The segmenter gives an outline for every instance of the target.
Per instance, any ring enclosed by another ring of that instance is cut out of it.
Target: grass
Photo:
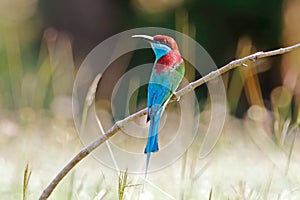
[[[292,155],[294,151],[294,148],[298,132],[299,125],[297,123],[296,125],[292,127],[291,131],[293,135],[292,144],[291,142],[290,147],[289,149],[287,162],[286,166],[286,170],[285,172],[287,175],[289,168],[289,166],[291,161]]]
[[[261,118],[253,118],[253,116],[259,117],[263,113],[269,115],[269,111],[256,107],[249,110],[243,119],[238,119],[229,115],[220,140],[212,153],[206,159],[198,160],[198,152],[201,136],[205,131],[208,125],[206,121],[209,117],[209,109],[204,110],[201,114],[199,136],[186,154],[175,163],[157,172],[149,174],[149,181],[155,185],[147,184],[148,199],[155,199],[159,198],[166,199],[257,199],[296,199],[300,197],[299,183],[300,179],[298,174],[299,168],[299,155],[295,152],[299,151],[298,123],[289,125],[282,144],[278,144],[270,131],[273,123],[266,124]],[[6,141],[0,149],[1,167],[1,185],[7,185],[0,189],[6,199],[19,199],[18,197],[25,199],[36,199],[44,187],[58,171],[81,147],[71,119],[53,117],[43,114],[35,113],[36,117],[24,125],[13,122],[18,128],[15,135],[3,137]],[[102,165],[90,157],[77,166],[76,171],[68,175],[53,194],[52,199],[130,199],[140,196],[142,180],[139,175],[131,174],[125,171],[118,176],[117,172]],[[18,176],[20,170],[17,166],[26,166],[23,172],[23,188],[20,187],[21,176]],[[33,174],[24,160],[28,160],[33,172]],[[22,192],[19,196],[17,190]],[[14,154],[17,150],[20,154]]]
[[[29,170],[28,165],[28,163],[25,167],[24,171],[23,180],[23,200],[27,200],[28,192],[28,188],[29,182],[31,175],[32,171],[31,173],[31,170]]]
[[[127,170],[125,172],[120,174],[119,177],[118,188],[119,200],[123,200],[124,199],[124,195],[126,187],[128,187],[127,179],[128,175]]]

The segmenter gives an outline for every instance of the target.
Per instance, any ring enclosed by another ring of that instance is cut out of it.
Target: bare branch
[[[86,147],[84,148],[75,156],[66,165],[56,176],[51,182],[45,189],[39,199],[44,200],[48,198],[59,183],[71,169],[90,153],[99,146],[119,131],[119,130],[130,122],[134,121],[139,118],[147,114],[147,110],[146,108],[133,114],[124,119],[117,122],[103,135]],[[251,61],[255,61],[258,59],[286,53],[300,47],[300,43],[291,46],[275,50],[264,52],[258,52],[250,55],[243,58],[232,61],[226,65],[193,82],[190,83],[186,86],[174,94],[175,98],[173,100],[178,98],[192,91],[197,87],[221,75],[230,70],[239,66],[247,66],[244,62]]]
[[[232,69],[242,65],[245,67],[248,65],[243,65],[245,62],[250,61],[255,61],[258,59],[286,53],[300,47],[300,43],[284,48],[282,48],[275,50],[264,52],[257,52],[243,58],[232,61],[226,65],[210,73],[202,78],[199,79],[193,82],[192,82],[185,87],[175,93],[176,97],[179,97],[193,90],[197,87],[207,82]]]

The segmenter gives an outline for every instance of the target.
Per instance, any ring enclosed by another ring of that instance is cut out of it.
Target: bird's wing
[[[184,63],[183,61],[181,62],[176,64],[168,70],[163,73],[159,74],[157,74],[154,69],[151,75],[148,87],[148,113],[151,114],[151,109],[155,104],[156,108],[152,108],[157,111],[159,108],[163,106],[166,101],[170,98],[175,91],[179,85],[184,75]]]
[[[172,93],[173,94],[176,90],[178,87],[184,76],[185,70],[184,61],[182,60],[183,61],[175,65],[173,69],[171,69],[170,76],[170,89]]]

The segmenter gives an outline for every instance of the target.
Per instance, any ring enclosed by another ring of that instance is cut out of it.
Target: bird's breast
[[[155,65],[155,69],[157,74],[160,74],[169,70],[175,67],[178,63],[182,62],[182,58],[179,52],[177,51],[170,51],[170,52],[163,56],[159,59],[158,60]]]

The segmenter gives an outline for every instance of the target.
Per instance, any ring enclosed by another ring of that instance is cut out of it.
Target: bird
[[[176,42],[172,37],[164,35],[157,35],[153,36],[143,35],[133,35],[132,38],[140,38],[149,42],[155,55],[155,59],[150,78],[148,85],[147,104],[147,122],[151,121],[150,123],[147,141],[144,153],[147,154],[146,163],[145,175],[144,179],[146,181],[149,164],[151,153],[159,151],[158,140],[158,136],[160,120],[163,113],[167,104],[174,93],[178,87],[184,76],[185,68],[184,61],[179,51],[178,46]]]

